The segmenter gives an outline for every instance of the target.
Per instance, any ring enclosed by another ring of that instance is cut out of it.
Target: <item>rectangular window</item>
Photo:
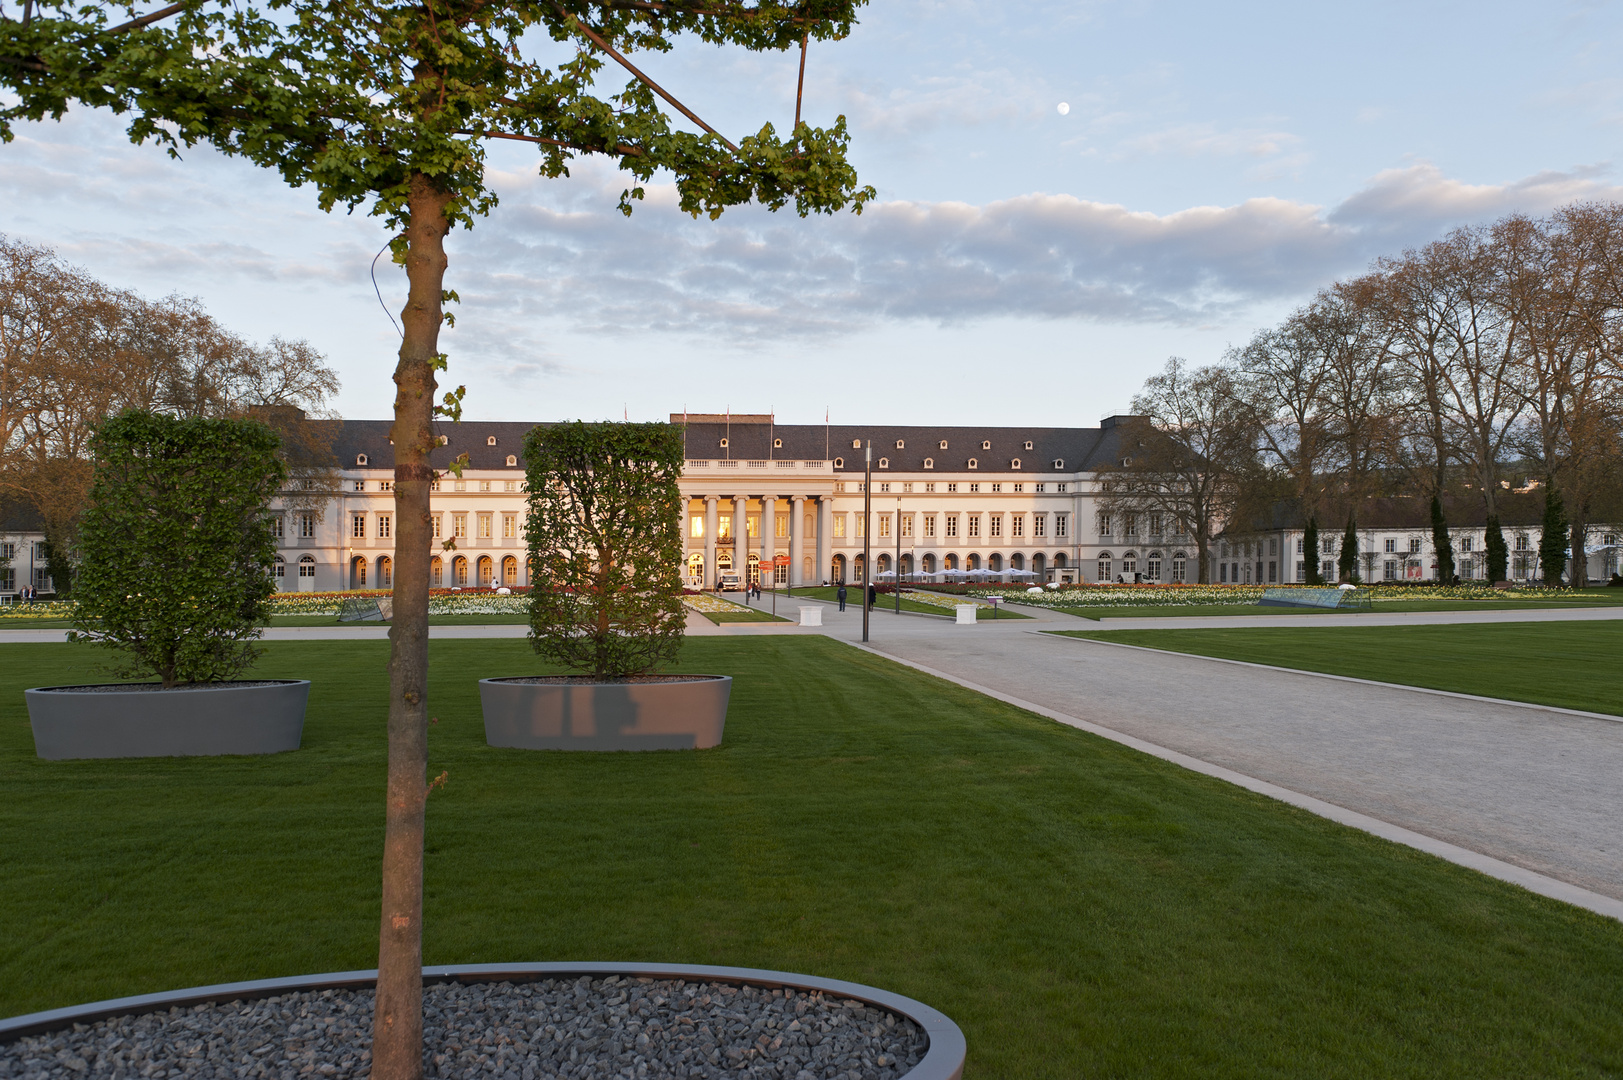
[[[936,515],[930,514],[924,516],[924,536],[927,538],[935,538],[937,534],[936,527],[937,520]]]
[[[977,482],[972,482],[969,486],[970,493],[978,493],[980,490],[980,484]]]
[[[891,515],[887,513],[879,515],[879,525],[878,536],[881,538],[887,538],[891,536]]]
[[[981,534],[981,517],[978,515],[967,515],[968,536],[972,538],[978,538]]]
[[[453,513],[453,539],[465,539],[467,536],[467,513]]]
[[[1330,560],[1323,560],[1321,567],[1321,576],[1327,581],[1334,581],[1336,577],[1336,566],[1334,562]]]
[[[379,513],[377,521],[377,536],[380,538],[392,538],[392,514],[386,513]]]
[[[352,483],[352,490],[358,492],[365,492],[365,480],[354,480]]]
[[[282,515],[278,514],[270,516],[269,520],[272,535],[279,539],[284,537],[284,519]],[[11,554],[9,550],[2,550],[10,545],[0,545],[0,557],[9,558]]]
[[[441,490],[439,478],[436,478],[430,481],[430,492],[437,492]]]
[[[1068,514],[1064,513],[1058,513],[1055,518],[1055,537],[1066,537],[1068,534]]]
[[[1019,493],[1023,492],[1024,488],[1024,483],[1015,483],[1013,486],[1013,490],[1015,493]]]
[[[436,539],[442,538],[442,514],[432,514],[431,519],[432,537]]]
[[[844,538],[846,535],[846,521],[847,515],[843,513],[833,514],[833,534],[835,538]]]
[[[391,480],[384,480],[379,482],[379,486],[378,490],[382,492],[389,492],[393,491],[393,484]]]
[[[1398,564],[1396,560],[1384,560],[1384,576],[1386,580],[1396,580],[1398,575]]]
[[[1525,551],[1530,550],[1529,539],[1526,534],[1518,534],[1515,539],[1515,551]]]
[[[461,478],[454,481],[454,490],[458,492],[463,492],[467,490],[467,482]]]
[[[1306,579],[1306,562],[1303,560],[1297,560],[1296,565],[1296,582],[1303,583]]]
[[[1112,534],[1112,519],[1110,514],[1100,514],[1098,517],[1098,534],[1103,538],[1109,538]]]
[[[1124,515],[1124,530],[1126,538],[1135,538],[1138,534],[1138,520],[1136,515],[1130,514]]]
[[[959,519],[957,515],[947,515],[945,519],[945,536],[948,538],[956,538],[959,534]]]
[[[488,539],[492,538],[492,530],[493,526],[492,519],[493,515],[489,512],[482,512],[478,514],[478,520],[479,538],[484,539]]]
[[[1305,541],[1303,538],[1298,538],[1296,542],[1296,554],[1303,554]]]
[[[1270,537],[1269,542],[1269,555],[1274,556],[1278,554],[1278,537]]]
[[[366,534],[366,515],[363,513],[354,513],[352,516],[352,538],[365,538]]]
[[[1409,552],[1412,554],[1419,554],[1422,550],[1422,541],[1418,538],[1411,538],[1409,544]]]
[[[5,569],[0,569],[0,591],[7,592],[11,592],[15,591],[15,571],[9,567]]]
[[[729,514],[719,514],[718,521],[717,538],[721,540],[727,540],[732,538],[732,516]]]
[[[1321,554],[1336,554],[1336,540],[1333,538],[1324,538],[1321,543]]]
[[[1147,518],[1149,535],[1153,537],[1158,537],[1163,534],[1162,523],[1162,516],[1158,513],[1151,513]]]
[[[747,537],[753,539],[759,537],[760,533],[760,515],[746,515],[746,533]]]
[[[313,538],[315,535],[315,526],[316,522],[315,515],[309,512],[298,515],[299,527],[299,534],[300,538]]]
[[[0,542],[0,560],[5,560],[9,561],[15,557],[15,544],[12,542]]]
[[[1056,485],[1056,490],[1061,493],[1065,493],[1068,489],[1067,483],[1061,482]]]
[[[518,517],[516,513],[505,513],[503,516],[503,537],[509,539],[517,538],[517,519]]]
[[[705,519],[703,514],[694,514],[690,516],[690,538],[702,539],[705,534]]]
[[[1278,579],[1278,566],[1277,561],[1268,561],[1268,583],[1277,583]]]
[[[903,493],[913,493],[913,482],[903,482]]]
[[[925,493],[934,493],[936,489],[934,482],[925,482]]]
[[[1033,517],[1033,531],[1032,535],[1035,537],[1046,537],[1046,532],[1047,514],[1035,514]]]
[[[860,539],[864,538],[866,534],[866,519],[864,515],[858,514],[853,515],[855,529],[854,530],[855,538]]]
[[[504,490],[507,492],[516,492],[518,489],[518,481],[512,480],[508,480],[504,482]]]
[[[481,480],[479,490],[482,492],[491,492],[491,481],[487,480]]]
[[[914,515],[910,514],[900,516],[900,533],[903,538],[911,538],[914,534]]]
[[[995,538],[1003,536],[1003,519],[1002,515],[991,515],[989,518],[989,536]]]
[[[1013,537],[1020,538],[1025,535],[1025,519],[1024,515],[1011,515],[1011,533]]]
[[[947,485],[947,493],[956,493],[958,488],[957,482],[949,482]]]
[[[879,486],[880,493],[890,493],[890,482],[882,482]]]
[[[1384,542],[1384,551],[1387,553],[1395,553],[1397,549],[1396,545],[1397,543],[1396,538],[1387,538]]]
[[[789,525],[790,519],[788,513],[777,513],[775,516],[775,528],[774,535],[778,538],[787,538],[789,534]]]
[[[1040,482],[1035,484],[1034,492],[1041,493],[1045,491],[1045,484]]]
[[[1464,553],[1469,553],[1473,551],[1473,537],[1465,537],[1460,540],[1460,550]]]
[[[991,491],[994,493],[1000,493],[1002,489],[1001,483],[993,483],[991,486]]]

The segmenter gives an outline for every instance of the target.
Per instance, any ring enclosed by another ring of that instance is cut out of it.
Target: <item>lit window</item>
[[[298,567],[298,576],[302,578],[314,578],[316,573],[316,567],[315,560],[310,556],[305,556],[300,559]]]
[[[866,523],[866,519],[863,515],[857,514],[853,514],[854,528],[854,538],[861,539],[865,537]]]
[[[1025,519],[1024,515],[1011,515],[1011,535],[1018,538],[1025,536]]]
[[[936,489],[934,482],[927,482],[925,485],[925,493],[934,493]]]
[[[452,515],[453,517],[453,539],[462,539],[467,537],[467,513],[456,513]]]
[[[454,490],[458,492],[462,492],[467,490],[467,481],[460,479],[454,481]]]
[[[978,538],[981,534],[981,517],[978,515],[967,515],[968,536],[972,538]]]
[[[392,538],[392,514],[386,513],[379,513],[377,523],[377,536],[380,538]]]
[[[315,534],[316,517],[314,513],[307,513],[298,514],[299,532],[299,538],[313,538]]]
[[[478,514],[478,520],[479,538],[484,539],[488,539],[492,538],[492,521],[493,515],[489,512],[482,512]]]
[[[442,515],[435,514],[431,516],[432,537],[438,539],[442,537]]]
[[[778,538],[787,538],[789,534],[789,527],[790,519],[788,513],[775,513],[774,535]]]
[[[912,514],[907,514],[900,517],[900,535],[905,538],[914,536],[913,528],[914,519]]]
[[[991,515],[989,518],[989,536],[996,538],[1003,535],[1002,529],[1003,523],[1002,515]]]
[[[364,513],[356,513],[352,515],[352,538],[364,538],[366,535],[366,517]]]
[[[518,489],[518,481],[510,480],[504,482],[504,490],[507,492],[516,492]]]
[[[481,480],[479,490],[482,492],[489,492],[492,490],[491,485],[491,481],[487,480]]]
[[[891,536],[891,515],[887,513],[879,514],[879,525],[878,536],[881,538],[887,538]]]
[[[517,513],[503,513],[503,537],[509,539],[516,538],[517,530]]]
[[[705,517],[701,514],[695,514],[690,516],[690,538],[702,539],[705,534]]]
[[[759,515],[748,515],[746,519],[746,536],[752,539],[757,538],[760,534],[760,519]]]
[[[1035,537],[1042,537],[1046,536],[1046,526],[1047,516],[1044,514],[1038,514],[1033,516],[1033,531],[1032,535]]]
[[[958,530],[959,520],[958,515],[947,515],[945,521],[945,536],[949,538],[956,538],[959,534]]]
[[[862,444],[860,439],[853,439],[852,448],[857,449],[861,448]]]
[[[844,538],[846,535],[846,514],[841,513],[833,515],[833,535],[837,538]]]
[[[937,535],[936,530],[936,515],[924,515],[924,536],[927,538],[933,538]]]

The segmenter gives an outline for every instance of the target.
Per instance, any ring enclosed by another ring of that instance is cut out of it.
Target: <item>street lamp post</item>
[[[898,493],[896,504],[896,513],[893,525],[896,543],[896,555],[893,569],[895,573],[895,601],[894,608],[897,615],[901,613],[900,603],[901,597],[901,573],[900,569],[901,549],[901,529],[900,525],[901,513],[901,501]]]
[[[869,640],[870,600],[873,573],[871,555],[871,496],[872,492],[871,475],[872,464],[871,449],[871,439],[865,443],[864,515],[863,522],[864,556],[864,572],[861,584],[863,620],[862,629],[862,641],[866,644]]]

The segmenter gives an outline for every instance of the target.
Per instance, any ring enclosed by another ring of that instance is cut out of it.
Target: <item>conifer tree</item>
[[[1570,530],[1561,495],[1552,482],[1547,479],[1545,486],[1546,495],[1539,549],[1539,558],[1544,584],[1548,587],[1559,587],[1565,577],[1569,556]]]
[[[1443,584],[1451,584],[1455,571],[1455,562],[1451,539],[1439,496],[1434,494],[1431,503],[1431,522],[1433,543],[1437,561],[1437,580]]]
[[[1508,547],[1497,515],[1489,515],[1486,522],[1484,548],[1487,578],[1490,583],[1496,583],[1508,580]]]
[[[1359,582],[1358,567],[1358,541],[1355,517],[1350,513],[1341,544],[1338,562],[1338,568],[1340,581],[1354,583]]]
[[[1319,535],[1316,517],[1310,516],[1304,531],[1303,544],[1305,563],[1305,583],[1310,586],[1319,586],[1324,584],[1318,557]]]

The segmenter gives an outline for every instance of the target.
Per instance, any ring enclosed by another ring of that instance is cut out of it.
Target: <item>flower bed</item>
[[[71,619],[77,611],[77,603],[70,600],[52,600],[50,601],[36,601],[29,603],[14,602],[0,607],[0,620],[11,619],[33,619],[52,618]]]
[[[1191,607],[1254,604],[1263,596],[1264,585],[1107,585],[1071,585],[1028,595],[1022,587],[966,586],[966,594],[979,597],[1002,596],[1010,602],[1048,608],[1083,607]],[[1388,586],[1377,585],[1360,588],[1375,604],[1417,600],[1508,600],[1541,601],[1576,598],[1573,590],[1530,587],[1502,590],[1485,585],[1404,585]],[[1293,584],[1266,588],[1307,587]]]
[[[734,612],[742,610],[757,610],[708,594],[698,594],[694,595],[684,595],[683,600],[687,606],[699,612],[720,613]]]

